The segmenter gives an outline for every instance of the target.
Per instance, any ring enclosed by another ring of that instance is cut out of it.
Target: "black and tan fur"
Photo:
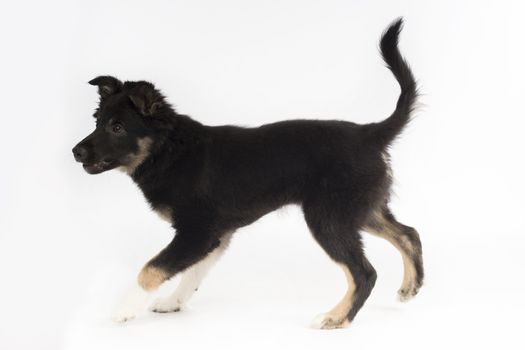
[[[343,327],[352,321],[370,294],[376,281],[376,272],[364,254],[360,231],[366,230],[391,242],[402,254],[405,272],[399,295],[404,299],[416,295],[423,281],[423,269],[421,243],[417,231],[396,221],[388,206],[392,179],[387,149],[409,121],[417,97],[416,86],[411,70],[398,51],[398,37],[403,23],[398,19],[384,33],[380,45],[383,58],[400,85],[401,91],[396,108],[390,117],[381,122],[361,125],[345,121],[291,120],[249,128],[233,126],[207,126],[175,111],[152,84],[145,82],[122,82],[110,76],[94,78],[90,83],[99,87],[100,104],[95,114],[97,125],[95,131],[78,144],[73,150],[75,157],[89,173],[98,173],[118,167],[128,173],[141,189],[153,209],[171,223],[176,233],[171,243],[147,263],[139,275],[139,283],[143,290],[152,291],[181,271],[190,271],[222,251],[232,232],[287,204],[296,204],[302,208],[306,222],[314,238],[330,257],[343,268],[348,282],[348,290],[341,302],[329,312],[317,318],[317,326],[323,328]],[[162,306],[157,311],[173,311],[179,308]],[[280,242],[268,242],[268,249]]]

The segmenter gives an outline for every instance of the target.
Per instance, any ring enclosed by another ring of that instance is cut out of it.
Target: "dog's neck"
[[[128,159],[125,165],[120,166],[118,169],[126,173],[131,176],[132,176],[136,169],[150,156],[150,152],[153,141],[151,137],[145,137],[138,139],[137,144],[138,148],[137,152],[134,153],[128,156]]]
[[[205,127],[200,123],[184,115],[180,115],[176,114],[168,125],[157,131],[157,135],[147,136],[139,140],[139,150],[135,161],[127,172],[142,190],[144,184],[153,185],[159,177],[169,176],[174,178],[178,169],[182,166],[181,159],[185,155],[195,149],[202,142],[205,137]]]

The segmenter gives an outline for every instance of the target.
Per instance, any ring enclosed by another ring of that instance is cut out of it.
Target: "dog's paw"
[[[398,300],[401,302],[406,302],[410,300],[417,295],[419,291],[419,287],[417,286],[412,286],[414,285],[407,287],[402,287],[402,288],[398,290]]]
[[[321,314],[314,318],[311,323],[311,327],[317,329],[329,329],[346,328],[350,323],[346,317],[338,315],[332,315],[328,313],[324,314]]]
[[[177,312],[181,310],[181,305],[177,299],[178,298],[169,297],[165,298],[160,298],[158,299],[151,305],[150,310],[157,313],[164,313]]]
[[[111,319],[112,317],[113,322],[118,323],[123,323],[131,320],[135,318],[137,316],[132,312],[116,312],[112,315]]]
[[[150,294],[137,286],[134,286],[125,293],[120,297],[113,311],[112,319],[116,322],[120,323],[128,321],[134,318],[146,308],[149,302],[150,298]]]
[[[119,323],[123,323],[131,320],[135,318],[137,314],[137,310],[138,310],[136,305],[132,303],[121,301],[115,308],[111,317],[114,322]]]

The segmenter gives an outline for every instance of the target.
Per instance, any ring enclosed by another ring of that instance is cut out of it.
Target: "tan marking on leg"
[[[384,219],[382,213],[378,212],[374,212],[372,218],[374,225],[367,226],[365,229],[369,232],[388,241],[398,250],[402,257],[404,270],[402,283],[398,293],[401,301],[407,300],[412,296],[408,295],[404,295],[403,291],[409,291],[413,289],[416,277],[416,270],[412,259],[406,252],[413,252],[413,248],[412,244],[408,238],[401,234],[397,234],[398,229],[389,222]]]
[[[414,283],[416,276],[416,271],[412,259],[408,257],[405,253],[401,253],[403,261],[404,270],[403,281],[399,291],[399,298],[401,301],[405,301],[409,299],[413,296],[409,293],[405,295],[406,291],[412,291],[414,287]]]
[[[155,312],[173,312],[178,311],[184,307],[186,303],[192,296],[199,287],[202,281],[210,269],[217,261],[227,248],[232,235],[232,233],[227,233],[221,240],[220,245],[211,252],[204,258],[187,269],[183,273],[182,278],[176,290],[170,295],[168,297],[160,298],[152,305],[151,310]]]
[[[156,289],[165,281],[169,278],[169,275],[163,270],[153,266],[146,265],[141,271],[138,276],[138,283],[143,289],[147,291],[151,291]]]
[[[347,327],[350,323],[347,317],[353,303],[353,299],[356,287],[353,277],[347,266],[343,264],[339,264],[345,274],[348,285],[346,293],[340,302],[328,312],[317,317],[314,321],[313,327],[317,328],[326,329],[343,328]]]

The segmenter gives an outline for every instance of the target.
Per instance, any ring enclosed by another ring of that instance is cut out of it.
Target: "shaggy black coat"
[[[413,263],[416,274],[400,293],[414,295],[421,285],[423,277],[420,242],[416,231],[395,221],[388,208],[391,181],[387,148],[407,124],[416,99],[416,84],[410,69],[399,53],[398,38],[402,23],[400,19],[390,26],[381,39],[380,47],[384,60],[402,88],[395,111],[389,118],[381,122],[363,125],[345,121],[291,120],[250,128],[231,126],[207,126],[176,112],[152,84],[145,82],[121,82],[110,76],[98,77],[89,83],[99,87],[101,102],[96,114],[98,128],[74,149],[75,156],[90,173],[97,173],[117,167],[126,169],[142,191],[153,209],[167,214],[176,232],[172,242],[146,265],[163,271],[167,279],[195,264],[220,245],[224,236],[287,204],[295,204],[302,207],[307,224],[316,240],[333,260],[347,267],[352,275],[355,291],[346,312],[346,319],[351,321],[369,295],[375,283],[376,272],[363,253],[360,231],[367,228],[390,240]]]

